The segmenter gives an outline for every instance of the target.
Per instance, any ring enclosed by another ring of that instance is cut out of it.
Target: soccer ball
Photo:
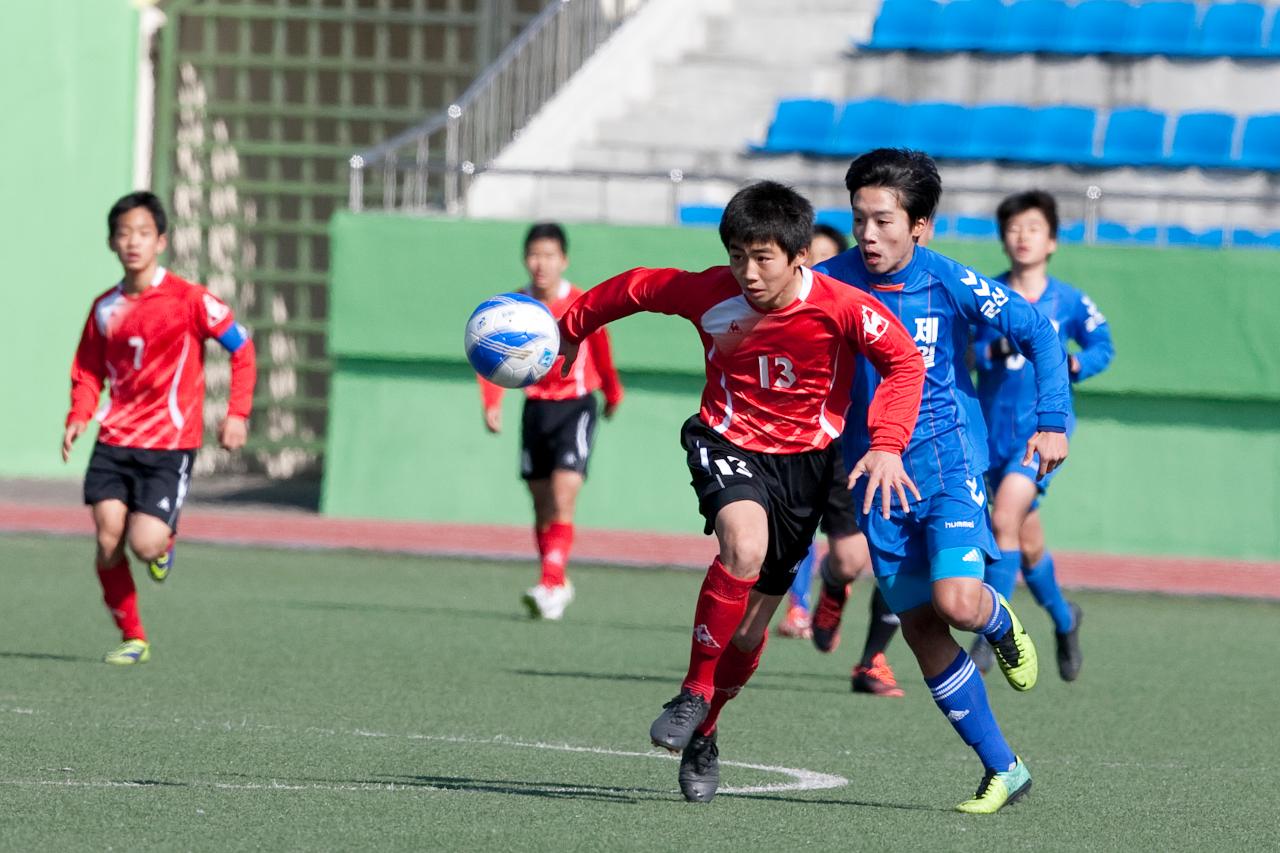
[[[465,351],[471,365],[481,377],[502,387],[519,388],[534,384],[545,376],[558,356],[560,339],[557,323],[550,311],[542,302],[526,294],[504,293],[486,300],[477,307],[468,320],[465,335]]]

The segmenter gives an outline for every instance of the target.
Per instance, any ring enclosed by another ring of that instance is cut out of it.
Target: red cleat
[[[818,604],[812,620],[812,637],[814,645],[821,653],[833,653],[840,643],[839,629],[843,611],[848,598],[849,584],[834,589],[824,583],[821,587]]]
[[[789,609],[785,617],[777,626],[776,632],[779,636],[789,638],[808,639],[812,637],[810,615],[804,608],[793,604]]]
[[[858,693],[866,693],[879,696],[896,698],[904,696],[904,692],[897,684],[894,674],[883,653],[877,653],[872,659],[870,668],[859,665],[854,668],[851,675],[851,691]]]

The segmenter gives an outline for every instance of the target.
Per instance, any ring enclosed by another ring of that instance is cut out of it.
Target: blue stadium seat
[[[1163,158],[1166,116],[1162,113],[1142,108],[1129,108],[1112,111],[1108,119],[1101,154],[1098,160],[1100,165],[1115,166],[1131,165],[1135,166],[1152,165],[1162,162]]]
[[[753,151],[764,153],[810,152],[818,149],[830,137],[835,121],[836,105],[830,101],[813,99],[785,99],[779,101],[765,141],[762,145],[751,145]]]
[[[1220,228],[1211,228],[1197,234],[1196,244],[1201,247],[1206,248],[1223,248],[1225,241],[1225,236],[1224,229]]]
[[[1058,243],[1079,243],[1083,242],[1085,234],[1085,222],[1076,220],[1059,225],[1058,238]]]
[[[1016,105],[987,105],[973,108],[972,128],[968,156],[973,159],[992,159],[1023,160],[1031,144],[1034,128],[1034,116],[1032,108]]]
[[[1192,53],[1196,43],[1196,30],[1197,8],[1195,4],[1186,0],[1157,0],[1138,4],[1128,45],[1128,52],[1136,54],[1157,54],[1180,56]]]
[[[817,223],[828,225],[834,228],[844,235],[848,235],[852,233],[853,219],[852,211],[848,208],[826,208],[818,210],[815,217]]]
[[[1056,48],[1066,28],[1066,21],[1071,9],[1063,0],[1021,0],[1011,4],[1005,14],[1005,25],[989,50],[1009,53],[1051,51]]]
[[[1260,51],[1263,56],[1272,57],[1280,57],[1280,12],[1272,15],[1270,28],[1268,37]]]
[[[681,226],[704,227],[718,226],[724,210],[722,205],[691,205],[679,205],[678,212],[678,221]]]
[[[1100,243],[1124,243],[1131,242],[1133,236],[1128,226],[1120,222],[1109,220],[1098,220],[1095,239]]]
[[[956,237],[979,239],[991,239],[997,236],[998,230],[996,221],[989,217],[979,217],[962,215],[956,217],[953,232]]]
[[[904,106],[901,121],[901,134],[897,144],[924,151],[937,158],[963,158],[968,156],[972,121],[972,111],[964,105],[949,103],[917,103]]]
[[[945,215],[935,215],[934,220],[934,231],[933,236],[936,238],[945,238],[951,233],[954,227],[952,217]]]
[[[1072,8],[1066,19],[1066,30],[1054,51],[1076,54],[1111,53],[1124,53],[1127,49],[1136,8],[1123,0],[1084,0]]]
[[[1141,245],[1157,245],[1159,241],[1160,227],[1153,225],[1139,227],[1132,232],[1132,242]]]
[[[996,43],[1003,27],[1008,7],[999,0],[950,0],[942,8],[937,25],[934,29],[927,45],[929,49],[943,51],[985,50]]]
[[[919,49],[931,43],[941,12],[941,4],[932,0],[884,0],[874,25],[871,41],[857,47],[876,50],[904,50]]]
[[[877,147],[898,144],[904,109],[903,105],[897,102],[879,99],[847,102],[830,137],[820,152],[832,156],[847,156],[851,157]]]
[[[1274,231],[1267,233],[1257,232],[1247,229],[1237,228],[1232,231],[1231,241],[1233,246],[1239,247],[1280,249],[1280,231]]]
[[[1247,168],[1280,171],[1280,114],[1254,115],[1247,120],[1244,130],[1242,152],[1238,165]]]
[[[1165,161],[1167,165],[1178,167],[1198,166],[1204,168],[1221,168],[1233,165],[1231,158],[1232,137],[1235,125],[1235,117],[1224,113],[1208,112],[1189,112],[1181,115],[1178,119],[1170,152]]]
[[[1166,230],[1166,243],[1171,246],[1194,246],[1198,244],[1198,235],[1191,230],[1183,226],[1168,226]]]
[[[1093,161],[1093,142],[1096,114],[1092,109],[1072,106],[1043,107],[1035,112],[1034,133],[1031,144],[1024,155],[1024,159],[1044,163],[1081,164]]]
[[[1263,21],[1266,9],[1262,4],[1249,2],[1235,3],[1214,3],[1209,6],[1200,25],[1199,36],[1194,50],[1197,54],[1205,56],[1257,56],[1263,52]]]

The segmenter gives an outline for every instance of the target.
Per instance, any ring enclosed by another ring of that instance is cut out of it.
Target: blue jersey
[[[1034,407],[1037,396],[1037,380],[1034,368],[1021,353],[1022,348],[1014,343],[1017,352],[1004,358],[992,360],[989,353],[990,345],[1003,335],[987,325],[975,330],[973,345],[978,376],[978,397],[987,428],[989,453],[993,466],[1002,467],[1024,452],[1026,442],[1036,430],[1037,422]],[[1059,279],[1049,277],[1046,289],[1033,305],[1054,327],[1065,351],[1068,341],[1074,341],[1082,348],[1076,355],[1080,370],[1071,376],[1071,382],[1080,382],[1106,369],[1115,354],[1106,319],[1087,295]],[[1068,433],[1074,428],[1074,414],[1069,412]],[[1001,283],[1007,282],[1007,273],[996,279]]]
[[[876,296],[908,328],[925,360],[926,376],[918,421],[903,459],[905,470],[925,498],[961,481],[981,477],[987,469],[986,437],[975,391],[964,360],[969,345],[971,325],[990,326],[1033,357],[1037,387],[1036,422],[1040,430],[1065,432],[1070,406],[1066,354],[1049,320],[1015,293],[985,279],[957,262],[924,247],[916,247],[909,265],[900,272],[881,276],[868,271],[856,246],[814,268]],[[844,451],[848,468],[871,447],[865,419],[854,415],[867,409],[880,378],[866,360],[859,357],[852,389],[852,405],[844,434]]]

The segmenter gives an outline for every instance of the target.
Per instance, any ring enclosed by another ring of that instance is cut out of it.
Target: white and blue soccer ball
[[[559,352],[560,338],[556,320],[546,305],[529,295],[517,293],[503,293],[486,300],[477,307],[468,320],[465,335],[465,351],[470,364],[482,378],[506,388],[520,388],[539,382],[549,371]]]

